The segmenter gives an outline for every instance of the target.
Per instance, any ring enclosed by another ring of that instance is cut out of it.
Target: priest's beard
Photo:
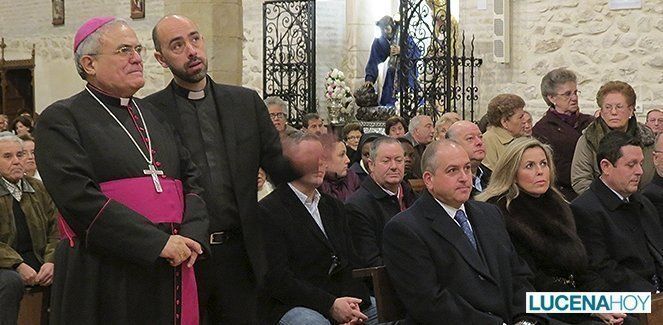
[[[198,57],[194,57],[187,62],[181,69],[171,65],[169,67],[172,73],[181,80],[188,83],[196,83],[200,81],[206,77],[208,67],[207,60]],[[190,74],[186,72],[188,66],[197,61],[202,62],[203,68],[198,72],[194,74]]]

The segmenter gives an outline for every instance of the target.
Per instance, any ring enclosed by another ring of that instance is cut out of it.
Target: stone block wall
[[[583,112],[591,114],[598,108],[595,99],[596,92],[603,83],[610,80],[621,80],[630,83],[636,91],[638,98],[636,111],[640,117],[649,109],[663,101],[658,95],[663,92],[663,15],[663,3],[659,1],[643,1],[643,9],[609,10],[607,0],[561,0],[557,1],[535,0],[511,0],[511,61],[507,64],[496,63],[492,56],[492,1],[488,1],[488,10],[477,10],[477,1],[461,1],[460,24],[463,29],[476,35],[477,54],[485,59],[478,78],[481,93],[479,105],[484,113],[489,100],[499,93],[510,92],[523,96],[527,104],[526,109],[534,112],[535,120],[545,112],[545,104],[540,94],[540,81],[547,71],[559,67],[566,67],[576,72],[579,78],[580,106]]]

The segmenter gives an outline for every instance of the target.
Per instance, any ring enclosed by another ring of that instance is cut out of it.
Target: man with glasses
[[[663,133],[663,112],[660,108],[655,108],[647,112],[645,125],[649,127],[654,133],[657,137],[659,134]]]
[[[215,83],[207,74],[208,60],[206,55],[205,40],[195,23],[183,16],[170,15],[163,18],[157,23],[152,32],[155,49],[155,57],[162,66],[170,69],[174,80],[163,90],[146,98],[164,111],[172,125],[176,126],[185,145],[191,153],[193,162],[202,170],[201,184],[205,190],[203,195],[210,215],[209,240],[211,247],[211,259],[203,261],[196,267],[202,318],[210,324],[256,324],[256,289],[260,285],[266,270],[266,264],[256,202],[257,198],[257,186],[256,177],[260,165],[276,184],[293,179],[299,176],[283,156],[279,136],[270,119],[269,112],[256,92],[245,88]],[[317,159],[312,163],[317,169]]]
[[[112,17],[94,17],[82,25],[74,36],[74,56],[78,73],[87,82],[84,91],[46,107],[35,131],[37,141],[36,154],[41,176],[61,215],[57,222],[63,237],[54,254],[59,272],[55,272],[51,305],[51,324],[172,324],[176,323],[193,324],[199,321],[195,275],[192,268],[200,254],[209,254],[207,212],[196,182],[198,173],[185,148],[180,144],[172,127],[164,123],[158,111],[147,102],[132,96],[144,85],[143,60],[144,49],[126,22]]]

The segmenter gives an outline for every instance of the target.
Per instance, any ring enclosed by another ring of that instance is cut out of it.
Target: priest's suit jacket
[[[412,207],[391,219],[385,227],[383,238],[383,257],[386,268],[397,294],[405,306],[407,313],[407,323],[412,324],[511,324],[525,313],[526,292],[535,290],[527,280],[532,274],[525,262],[517,255],[506,230],[501,212],[495,205],[472,200],[465,202],[465,209],[475,235],[478,251],[474,249],[461,229],[429,192],[425,191]]]
[[[269,264],[264,290],[260,293],[258,312],[262,324],[275,324],[290,309],[301,306],[315,310],[329,318],[329,312],[335,298],[349,296],[363,299],[360,306],[363,310],[370,305],[368,290],[362,282],[352,277],[352,270],[357,267],[357,258],[353,249],[343,203],[322,192],[318,206],[325,233],[322,231],[306,208],[288,184],[282,184],[260,202],[262,222],[265,228],[266,248]],[[337,266],[332,267],[332,256],[338,257]]]
[[[262,236],[259,225],[257,203],[257,185],[256,180],[259,166],[264,169],[274,184],[294,179],[298,176],[282,153],[279,135],[272,123],[265,104],[255,91],[242,87],[214,83],[208,76],[212,88],[228,160],[228,164],[240,218],[243,237],[256,279],[260,283],[264,277],[266,258],[262,249]],[[177,129],[183,128],[176,106],[176,96],[172,82],[168,87],[146,98],[146,99],[165,112],[171,124]],[[215,226],[215,213],[210,211],[210,232],[225,230]]]

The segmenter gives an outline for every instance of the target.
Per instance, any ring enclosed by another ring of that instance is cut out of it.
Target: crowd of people
[[[385,266],[396,293],[407,310],[404,322],[416,324],[635,324],[638,320],[628,314],[527,314],[525,292],[623,291],[658,292],[663,288],[663,110],[651,110],[644,125],[635,118],[636,93],[628,83],[610,80],[597,90],[598,117],[579,112],[577,75],[565,68],[554,69],[542,77],[541,94],[549,109],[536,123],[517,94],[499,94],[488,103],[484,128],[450,111],[438,117],[418,115],[408,121],[396,115],[386,120],[384,132],[366,134],[359,123],[349,123],[337,134],[327,129],[321,116],[312,112],[301,117],[301,130],[289,125],[287,103],[276,96],[262,100],[254,90],[216,83],[207,73],[206,41],[193,20],[170,14],[157,22],[152,34],[157,62],[171,71],[173,79],[164,89],[141,100],[133,95],[144,85],[143,64],[146,49],[126,21],[112,17],[94,17],[77,29],[73,49],[77,71],[86,84],[81,92],[46,107],[36,124],[31,116],[19,116],[10,122],[0,115],[0,302],[0,323],[15,323],[24,286],[51,286],[50,321],[54,324],[135,323],[188,324],[378,324],[374,289],[352,275],[352,269]],[[410,181],[424,183],[418,193]]]

